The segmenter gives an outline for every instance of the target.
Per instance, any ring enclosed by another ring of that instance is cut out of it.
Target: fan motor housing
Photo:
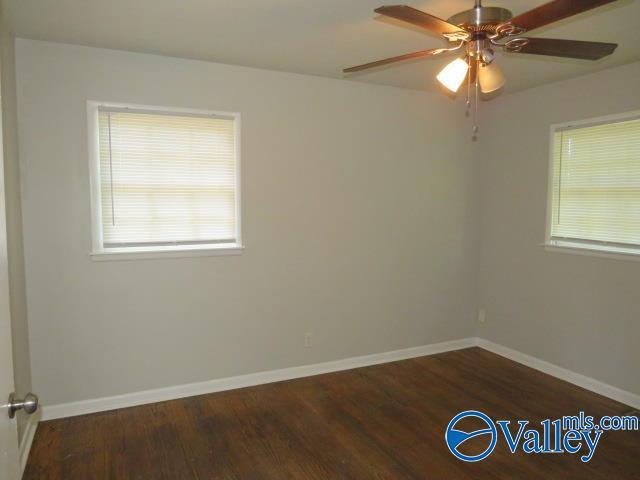
[[[479,7],[461,12],[454,15],[446,21],[450,23],[471,32],[488,32],[493,33],[498,25],[508,22],[513,16],[512,12],[508,9],[497,7]]]

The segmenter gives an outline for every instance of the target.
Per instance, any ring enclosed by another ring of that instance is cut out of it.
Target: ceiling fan
[[[470,106],[469,91],[472,84],[475,90],[477,111],[478,86],[482,94],[498,91],[505,83],[505,79],[499,67],[493,62],[495,57],[494,49],[500,48],[508,52],[544,55],[591,60],[597,60],[613,53],[618,44],[597,42],[542,38],[522,37],[524,33],[554,22],[615,1],[611,0],[554,0],[514,17],[509,10],[497,7],[483,7],[480,0],[476,0],[473,8],[456,14],[445,20],[405,5],[383,6],[374,11],[379,14],[401,20],[438,34],[455,45],[448,48],[437,48],[410,53],[344,69],[346,74],[400,61],[434,56],[461,51],[462,55],[451,62],[437,75],[437,79],[450,91],[457,92],[466,78],[468,84],[467,105]]]

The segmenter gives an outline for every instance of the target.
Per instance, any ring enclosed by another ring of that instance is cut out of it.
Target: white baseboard
[[[481,338],[477,338],[477,346],[519,363],[591,391],[632,407],[635,409],[640,409],[640,395],[632,393],[599,381],[548,362],[501,345]]]
[[[315,364],[256,373],[195,383],[150,390],[115,396],[87,400],[55,405],[47,405],[43,406],[42,420],[49,420],[80,415],[193,396],[281,381],[379,364],[467,348],[476,346],[476,338],[461,339],[405,349]]]
[[[30,450],[36,433],[38,422],[38,416],[29,416],[27,422],[23,435],[19,445],[18,453],[19,457],[19,463],[21,475],[24,471],[26,466]]]
[[[61,404],[44,406],[42,410],[42,420],[49,420],[80,415],[193,396],[281,381],[379,364],[478,346],[492,352],[527,366],[640,410],[640,395],[635,394],[571,371],[548,362],[487,340],[479,338],[465,338],[456,340],[370,355],[349,358],[340,360],[237,376],[120,395]]]

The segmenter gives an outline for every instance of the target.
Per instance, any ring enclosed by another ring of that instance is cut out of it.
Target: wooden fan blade
[[[396,5],[392,6],[384,6],[374,9],[376,13],[404,21],[442,35],[446,33],[454,33],[462,31],[462,29],[439,18],[428,14],[408,6],[402,5]]]
[[[611,43],[581,41],[557,39],[539,38],[527,38],[529,42],[514,52],[543,55],[591,60],[597,60],[611,54],[617,48],[617,44]]]
[[[611,3],[617,0],[554,0],[552,1],[512,18],[508,23],[528,31],[560,20],[606,4]]]
[[[400,61],[419,58],[437,55],[444,52],[448,51],[448,49],[439,48],[437,49],[432,49],[420,51],[380,60],[357,66],[351,67],[343,70],[344,73],[349,73],[371,68],[383,65]]]

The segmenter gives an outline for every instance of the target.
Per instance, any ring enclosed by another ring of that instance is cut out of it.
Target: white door
[[[2,148],[2,142],[1,103],[0,106],[0,479],[17,480],[19,476],[18,445],[17,427],[15,418],[10,419],[8,399],[10,394],[14,391],[14,377],[12,355],[12,346],[11,325],[9,303],[9,289],[6,220],[5,212],[4,163]]]

